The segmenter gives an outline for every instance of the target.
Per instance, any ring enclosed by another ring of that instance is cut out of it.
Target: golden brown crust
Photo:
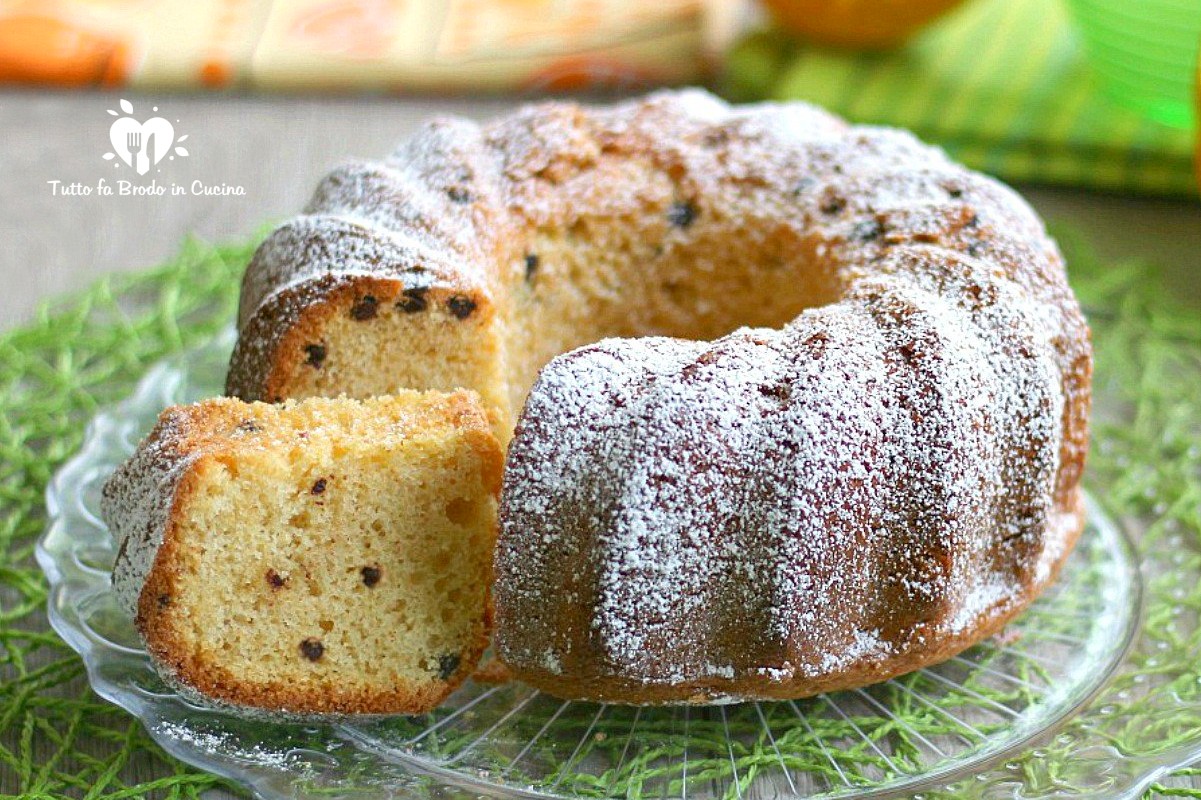
[[[290,286],[277,293],[252,316],[241,330],[231,361],[226,383],[226,394],[246,401],[278,402],[315,395],[303,385],[304,376],[313,370],[305,347],[323,341],[328,324],[336,317],[350,317],[368,297],[378,306],[377,314],[395,314],[409,287],[404,280],[365,275],[326,275]],[[475,305],[472,325],[487,325],[495,313],[488,293],[478,288],[440,283],[422,290],[422,300],[449,322],[450,314],[445,310],[452,301],[465,298]],[[411,387],[395,386],[380,393]]]
[[[1045,579],[1030,583],[1021,597],[997,607],[986,609],[957,634],[926,637],[921,625],[913,627],[914,640],[928,638],[931,645],[908,649],[902,655],[881,661],[859,661],[850,668],[823,676],[771,682],[759,679],[724,681],[710,677],[695,683],[683,682],[672,685],[653,685],[638,681],[624,680],[600,672],[588,673],[576,672],[568,676],[528,665],[518,666],[504,663],[497,681],[520,680],[555,697],[584,698],[595,702],[644,705],[687,703],[705,704],[720,700],[750,697],[757,699],[795,699],[878,683],[946,660],[1002,631],[1008,623],[1025,610],[1030,602],[1057,578],[1084,527],[1084,509],[1082,499],[1077,491],[1074,503],[1060,514],[1056,533],[1059,556],[1051,565]]]

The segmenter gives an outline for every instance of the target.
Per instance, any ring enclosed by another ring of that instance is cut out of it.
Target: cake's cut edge
[[[168,409],[132,458],[109,479],[103,492],[102,513],[120,542],[113,582],[122,605],[131,612],[159,674],[186,695],[247,713],[299,717],[362,714],[419,713],[431,709],[470,676],[486,647],[491,623],[491,556],[503,456],[486,413],[473,393],[408,392],[364,401],[313,399],[276,406],[222,399]],[[312,459],[324,459],[313,472]]]

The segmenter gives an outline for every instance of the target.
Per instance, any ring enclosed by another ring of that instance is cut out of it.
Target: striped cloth
[[[745,37],[729,56],[726,77],[726,93],[738,99],[802,99],[820,104],[854,121],[905,127],[942,146],[955,158],[975,168],[1017,182],[1056,184],[1163,195],[1188,195],[1197,192],[1193,169],[1193,132],[1167,127],[1112,104],[1101,92],[1082,55],[1064,9],[1054,0],[975,0],[898,51],[880,54],[840,52],[798,44],[770,30]]]

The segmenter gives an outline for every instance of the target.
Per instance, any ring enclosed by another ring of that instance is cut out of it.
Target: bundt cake
[[[1086,446],[1092,360],[1088,329],[1065,278],[1061,257],[1035,214],[1015,193],[897,130],[852,125],[804,103],[734,107],[692,89],[600,109],[548,102],[482,126],[455,118],[431,122],[385,162],[352,164],[326,177],[306,211],[267,238],[246,274],[228,390],[241,398],[270,400],[326,394],[371,395],[403,388],[476,390],[492,409],[498,434],[509,443],[496,560],[496,652],[517,677],[560,697],[631,703],[705,702],[731,698],[792,697],[873,682],[947,657],[996,631],[1051,581],[1083,526],[1079,484]]]
[[[170,684],[209,701],[255,711],[308,715],[428,711],[471,674],[486,644],[496,509],[503,457],[488,420],[473,395],[407,392],[373,400],[313,399],[278,406],[221,399],[167,409],[148,438],[104,486],[102,512],[120,544],[112,581],[120,601],[133,615],[155,665]]]

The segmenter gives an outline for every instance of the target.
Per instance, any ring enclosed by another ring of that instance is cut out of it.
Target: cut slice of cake
[[[477,397],[473,393],[405,392],[370,400],[312,399],[276,406],[221,398],[167,409],[145,441],[104,486],[102,513],[120,544],[112,579],[121,602],[132,614],[159,672],[180,689],[223,705],[299,715],[423,712],[435,706],[471,673],[486,646],[490,620],[489,591],[503,453]]]

